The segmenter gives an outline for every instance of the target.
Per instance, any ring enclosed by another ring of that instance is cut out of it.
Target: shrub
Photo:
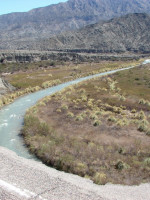
[[[121,105],[120,108],[124,110],[126,110],[126,106]]]
[[[94,120],[98,119],[97,115],[93,114],[91,114],[90,117],[90,119]]]
[[[106,184],[107,178],[106,174],[102,172],[97,172],[94,177],[93,179],[94,183],[101,185],[102,185]]]
[[[3,102],[0,98],[0,107],[3,106]]]
[[[75,115],[71,112],[68,112],[67,115],[69,118],[73,118],[74,116]]]
[[[38,107],[36,106],[34,106],[30,108],[29,111],[30,113],[35,114],[38,112]]]
[[[80,114],[83,118],[87,117],[87,115],[85,111]]]
[[[143,104],[144,105],[145,104],[145,100],[144,99],[140,99],[139,102],[139,104]]]
[[[132,113],[136,113],[136,109],[132,109],[131,112]]]
[[[140,132],[146,132],[147,131],[149,122],[147,120],[143,119],[139,124],[138,129]]]
[[[68,108],[68,106],[64,104],[61,106],[62,111],[63,110],[67,110]]]
[[[95,126],[99,126],[101,123],[101,121],[99,120],[95,120],[93,124]]]
[[[149,166],[150,168],[150,158],[146,158],[145,160],[144,158],[144,165]]]
[[[47,105],[43,102],[45,101],[41,101],[36,105],[41,106],[45,106]]]
[[[82,88],[79,90],[79,93],[86,93],[86,90]]]
[[[124,126],[125,126],[129,125],[129,121],[125,118],[118,120],[116,124],[121,127]]]
[[[122,161],[118,161],[115,165],[115,168],[118,170],[128,169],[129,167],[129,165],[128,165]]]
[[[141,123],[138,127],[138,130],[141,132],[146,132],[146,131],[148,127],[146,125],[142,124]]]
[[[41,122],[40,125],[39,129],[39,133],[40,135],[44,135],[44,136],[48,135],[49,131],[49,127],[45,122]]]
[[[149,128],[146,132],[146,135],[149,136],[150,136],[150,130]]]
[[[81,98],[82,101],[85,102],[87,101],[87,96],[86,95],[82,95]]]
[[[122,101],[125,101],[127,99],[122,95],[121,94],[119,99]]]
[[[117,120],[114,116],[110,116],[108,119],[108,121],[112,122],[116,122]]]
[[[57,113],[61,113],[62,112],[61,109],[56,109],[56,110]]]
[[[52,74],[48,74],[49,78],[50,77],[54,76]]]
[[[77,116],[76,117],[76,121],[82,121],[83,119],[84,118],[80,115],[79,115]]]
[[[86,172],[87,172],[88,168],[86,164],[81,162],[79,162],[75,165],[77,165],[75,170],[76,172],[76,174],[78,174],[82,176],[85,176]]]
[[[93,107],[93,103],[90,101],[88,101],[87,104],[88,107],[92,109]]]
[[[116,114],[120,114],[122,111],[123,110],[119,107],[113,106],[113,112],[118,113]]]
[[[138,119],[143,120],[146,118],[145,113],[142,111],[141,110],[138,116]]]
[[[150,106],[150,102],[148,101],[146,101],[145,105]]]

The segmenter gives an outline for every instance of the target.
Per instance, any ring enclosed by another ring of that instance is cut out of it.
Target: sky
[[[64,2],[68,0],[0,0],[0,15],[9,13],[14,12],[25,12],[30,10],[34,8],[42,7],[52,4],[56,4],[60,2]]]

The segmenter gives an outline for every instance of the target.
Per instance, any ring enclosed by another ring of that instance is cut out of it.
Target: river
[[[0,110],[0,146],[6,147],[7,148],[17,153],[17,155],[30,159],[36,159],[35,156],[30,154],[27,148],[24,143],[23,139],[20,135],[21,130],[24,122],[24,117],[27,110],[29,108],[35,104],[41,99],[45,97],[46,96],[50,95],[62,90],[64,88],[71,85],[93,78],[115,73],[116,72],[126,70],[134,67],[127,67],[129,68],[119,69],[115,70],[85,77],[81,78],[71,81],[43,90],[30,94],[21,97],[17,99],[12,103],[4,107]],[[150,63],[150,60],[146,60],[142,63],[145,64]]]

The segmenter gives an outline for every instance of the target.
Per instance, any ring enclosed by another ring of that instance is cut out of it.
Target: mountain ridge
[[[87,26],[86,27],[76,31],[64,34],[57,36],[45,41],[45,44],[43,44],[43,49],[45,45],[50,48],[58,49],[66,49],[75,50],[96,51],[102,53],[109,53],[116,52],[120,53],[129,51],[143,53],[150,53],[150,40],[149,42],[150,34],[150,15],[141,13],[136,13],[134,14],[130,14],[117,18],[115,18],[105,22],[102,22]],[[55,48],[54,47],[53,43],[55,44]]]
[[[141,13],[141,12],[150,13],[150,0],[90,0],[70,0],[64,3],[54,4],[46,7],[34,9],[28,12],[20,13],[13,13],[0,16],[0,49],[14,49],[13,43],[19,41],[23,43],[25,40],[25,43],[39,39],[49,38],[54,35],[62,33],[68,31],[76,30],[86,26],[87,25],[97,23],[95,22],[106,20],[123,15],[136,12]]]
[[[115,18],[107,21],[100,22],[95,24],[89,25],[81,29],[74,31],[67,32],[56,36],[54,36],[48,39],[40,40],[30,42],[30,46],[28,43],[18,41],[14,43],[14,47],[21,49],[26,49],[31,50],[31,49],[43,51],[50,51],[54,50],[61,51],[77,52],[98,53],[120,53],[131,52],[143,54],[150,53],[150,39],[149,41],[150,35],[150,15],[142,13],[137,13],[133,14],[130,14],[120,17]]]

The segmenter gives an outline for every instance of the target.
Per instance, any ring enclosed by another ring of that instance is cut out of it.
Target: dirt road
[[[64,173],[48,167],[39,162],[18,157],[15,153],[8,150],[4,148],[0,147],[0,164],[1,162],[0,171],[0,200],[63,200],[150,200],[150,184],[145,184],[138,186],[128,187],[130,186],[125,186],[113,185],[109,184],[105,186],[100,186],[93,184],[90,180],[79,177],[75,175]]]

